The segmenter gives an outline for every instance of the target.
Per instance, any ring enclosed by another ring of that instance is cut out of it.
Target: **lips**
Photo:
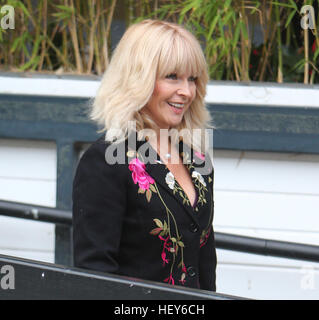
[[[181,103],[177,103],[167,102],[167,103],[170,107],[173,112],[178,115],[182,114],[185,106],[185,104]]]
[[[183,103],[178,103],[168,102],[169,105],[175,108],[181,109],[186,105]]]

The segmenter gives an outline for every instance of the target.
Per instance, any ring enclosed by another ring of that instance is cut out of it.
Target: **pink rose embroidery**
[[[135,158],[130,161],[129,166],[129,170],[132,171],[132,178],[135,184],[139,183],[139,187],[143,190],[149,190],[150,184],[154,184],[154,179],[146,172],[145,168],[145,164],[138,159],[139,158]]]
[[[164,280],[164,282],[168,282],[170,284],[174,285],[175,283],[174,279],[172,275],[172,273],[170,273],[170,276]]]
[[[200,159],[204,161],[205,159],[205,155],[199,152],[195,152],[195,155]]]

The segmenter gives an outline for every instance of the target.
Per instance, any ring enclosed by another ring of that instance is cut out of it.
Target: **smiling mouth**
[[[184,109],[182,108],[186,105],[185,104],[181,103],[176,103],[168,102],[169,105],[175,108],[182,109]]]

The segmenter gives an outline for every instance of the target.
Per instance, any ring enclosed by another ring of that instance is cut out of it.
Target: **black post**
[[[73,142],[66,139],[59,139],[57,142],[57,209],[72,210],[72,187],[74,171],[77,161],[77,154],[76,154]],[[64,225],[56,224],[55,229],[55,263],[69,266],[73,266],[72,241],[72,228]]]

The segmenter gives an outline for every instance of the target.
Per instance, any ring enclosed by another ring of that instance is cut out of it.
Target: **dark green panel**
[[[254,107],[240,106],[214,105],[210,104],[209,109],[213,117],[213,123],[215,128],[221,130],[256,132],[265,132],[277,134],[285,134],[289,133],[294,134],[319,134],[319,109],[294,108],[280,107],[266,107],[258,106]]]

